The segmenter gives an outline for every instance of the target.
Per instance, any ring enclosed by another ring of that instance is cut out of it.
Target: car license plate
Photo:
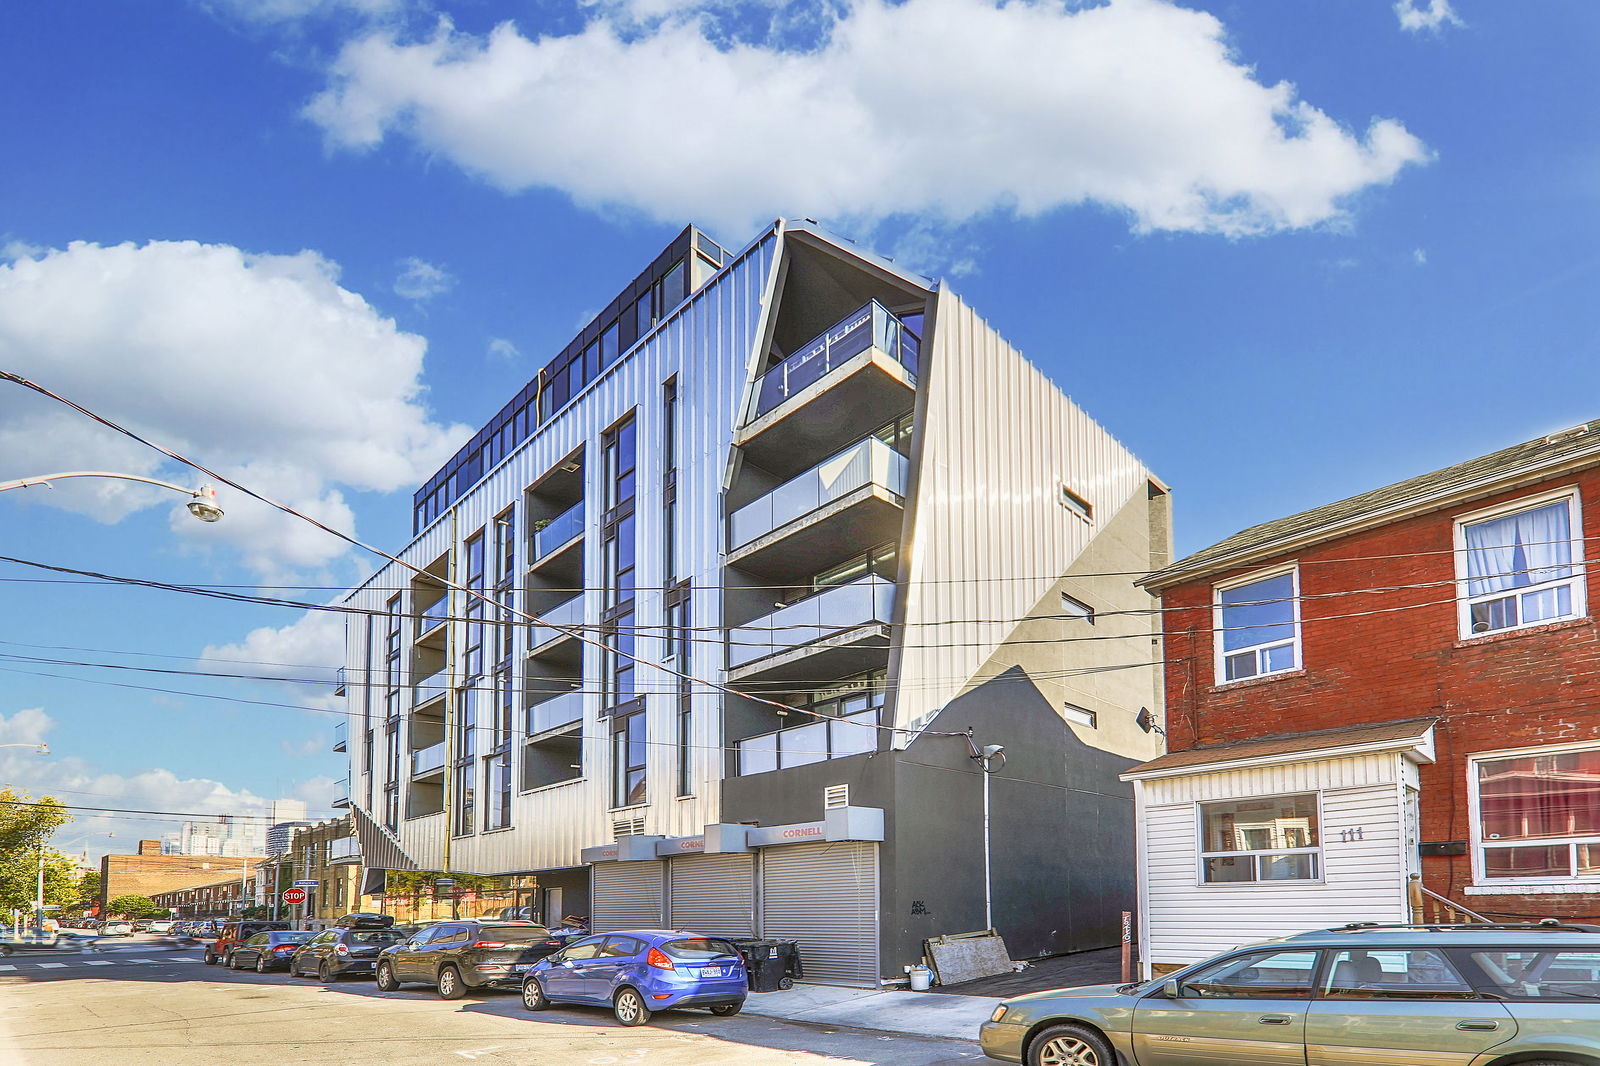
[[[704,978],[713,977],[721,977],[725,975],[725,968],[721,967],[701,967],[698,975]]]
[[[512,965],[509,970],[514,973],[521,973],[526,971],[532,967],[525,965]]]

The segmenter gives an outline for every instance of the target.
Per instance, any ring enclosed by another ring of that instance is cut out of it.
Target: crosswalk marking
[[[14,965],[6,964],[0,964],[0,971],[14,971],[18,968]]]
[[[111,961],[99,960],[90,960],[85,963],[86,965],[93,966],[111,966],[116,964]]]
[[[46,962],[37,964],[42,968],[66,968],[68,964],[64,963],[50,963]]]

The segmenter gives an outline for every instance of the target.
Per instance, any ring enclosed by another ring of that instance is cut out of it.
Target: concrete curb
[[[976,1040],[980,1024],[989,1018],[1001,998],[872,990],[801,984],[788,991],[752,994],[746,999],[744,1013],[811,1024],[830,1025],[938,1038]]]

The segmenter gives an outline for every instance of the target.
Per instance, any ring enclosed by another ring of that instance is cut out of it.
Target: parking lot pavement
[[[663,1066],[949,1066],[985,1062],[972,1039],[943,1039],[873,1032],[820,1022],[802,1023],[748,1014],[718,1019],[702,1011],[663,1012],[642,1028],[621,1028],[606,1009],[556,1008],[532,1015],[512,992],[490,992],[447,1003],[425,989],[379,994],[371,982],[353,978],[327,986],[308,980],[206,967],[193,955],[157,951],[130,953],[110,966],[95,966],[96,958],[7,961],[18,969],[0,972],[0,1062],[10,1066],[217,1066],[280,1066],[291,1063],[336,1063],[346,1066],[428,1066],[457,1061],[503,1066],[599,1066],[603,1064]]]
[[[813,1023],[841,1025],[894,1033],[968,1040],[975,1040],[980,1024],[988,1019],[1001,1000],[996,997],[950,995],[933,996],[925,992],[881,991],[802,984],[786,991],[750,995],[746,1002],[745,1012],[776,1018]]]

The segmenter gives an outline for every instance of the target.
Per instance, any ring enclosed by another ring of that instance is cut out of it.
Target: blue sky
[[[136,4],[60,0],[6,8],[0,59],[12,90],[0,117],[0,362],[389,549],[406,540],[410,492],[683,225],[694,220],[737,247],[774,215],[808,216],[950,284],[1175,488],[1180,551],[1193,550],[1248,525],[1596,417],[1600,159],[1591,68],[1600,10],[1581,0],[1527,6],[1477,2],[989,3],[973,0],[784,4],[769,0],[612,0],[543,4],[409,0],[222,0]],[[52,756],[0,747],[0,779],[87,805],[215,812],[256,810],[263,797],[298,796],[326,814],[329,782],[343,767],[326,743],[333,705],[324,686],[194,677],[196,670],[318,679],[338,657],[337,627],[292,610],[93,583],[40,582],[47,572],[0,563],[0,744],[48,739]],[[173,495],[106,482],[0,495],[0,555],[182,584],[310,586],[284,596],[318,601],[361,574],[364,563],[333,540],[234,498],[216,527],[191,522]],[[102,468],[190,481],[178,468],[12,385],[0,392],[0,479]],[[94,853],[164,829],[160,820],[84,818],[61,838]]]

